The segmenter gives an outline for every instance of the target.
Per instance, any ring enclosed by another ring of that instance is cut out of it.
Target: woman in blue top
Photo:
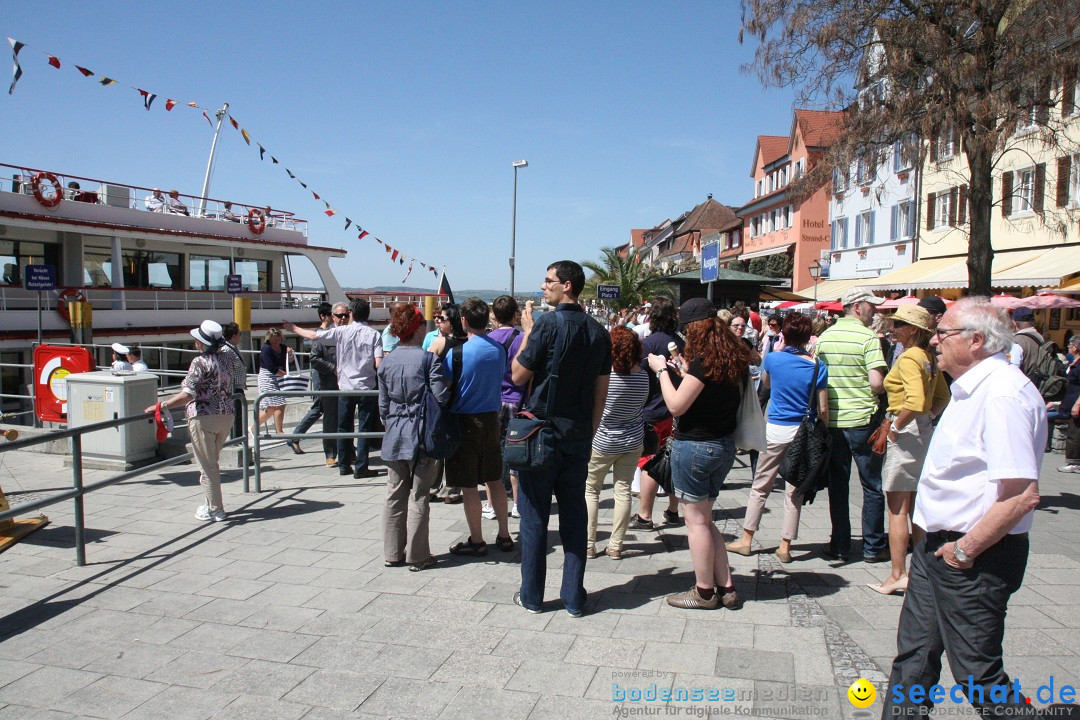
[[[770,400],[766,430],[768,448],[759,458],[745,516],[743,537],[737,542],[727,544],[727,551],[746,556],[751,555],[751,543],[759,525],[764,506],[777,478],[781,458],[792,440],[806,412],[813,380],[818,401],[818,418],[827,425],[828,419],[827,369],[824,363],[815,363],[806,349],[812,330],[811,319],[799,313],[789,313],[785,319],[782,332],[785,342],[784,349],[767,354],[762,367],[762,385],[770,389]],[[792,540],[796,539],[801,512],[802,498],[789,483],[785,491],[785,511],[781,542],[775,553],[782,563],[791,562],[790,548]]]

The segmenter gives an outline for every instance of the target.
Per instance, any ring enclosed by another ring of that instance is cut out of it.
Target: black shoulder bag
[[[812,504],[817,491],[827,486],[827,469],[831,446],[831,436],[825,424],[819,421],[814,410],[814,402],[817,383],[817,369],[819,360],[815,357],[806,412],[793,439],[786,449],[780,463],[779,474],[789,484],[797,488],[803,499],[803,504]]]
[[[503,459],[509,468],[516,471],[523,471],[546,469],[554,464],[556,442],[554,425],[551,420],[554,410],[557,391],[560,362],[564,353],[568,333],[563,315],[555,311],[557,339],[551,360],[552,371],[548,379],[545,418],[540,418],[527,411],[522,410],[509,419],[506,433],[503,444]]]

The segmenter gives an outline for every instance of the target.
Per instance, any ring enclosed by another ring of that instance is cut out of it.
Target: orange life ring
[[[72,288],[68,287],[60,291],[56,308],[57,312],[66,322],[70,324],[70,316],[68,306],[68,301],[84,302],[88,301],[85,295],[79,288]]]
[[[31,185],[35,199],[46,208],[54,208],[59,205],[63,198],[63,189],[59,180],[54,174],[44,171],[39,171],[33,176]],[[50,198],[45,196],[43,192],[43,181],[47,181],[53,185],[54,189],[54,195]]]
[[[264,231],[266,227],[266,217],[262,210],[258,208],[250,208],[248,215],[248,226],[251,232],[256,235],[261,235]]]

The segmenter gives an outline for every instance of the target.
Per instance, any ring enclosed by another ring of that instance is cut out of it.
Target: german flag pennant
[[[85,77],[91,77],[95,73],[83,67],[75,65],[76,69]]]
[[[239,131],[240,127],[238,123],[235,119],[230,116],[230,121],[233,127]]]
[[[103,76],[97,81],[103,86],[108,86],[116,84],[116,80]]]

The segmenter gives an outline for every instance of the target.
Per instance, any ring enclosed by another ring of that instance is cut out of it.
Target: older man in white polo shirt
[[[939,680],[942,652],[947,653],[951,670],[966,699],[978,710],[1019,715],[1032,711],[1023,695],[1010,689],[1006,698],[991,689],[1011,683],[1001,660],[1007,601],[1022,583],[1028,556],[1028,534],[1039,499],[1038,478],[1047,436],[1047,421],[1043,398],[1018,368],[1009,364],[1004,355],[1012,343],[1012,328],[1005,314],[984,298],[966,298],[953,305],[944,315],[931,342],[940,352],[940,369],[953,375],[952,398],[934,433],[920,479],[913,522],[927,533],[913,553],[911,574],[897,633],[897,656],[893,664],[882,718],[921,716],[936,704],[928,692]]]

